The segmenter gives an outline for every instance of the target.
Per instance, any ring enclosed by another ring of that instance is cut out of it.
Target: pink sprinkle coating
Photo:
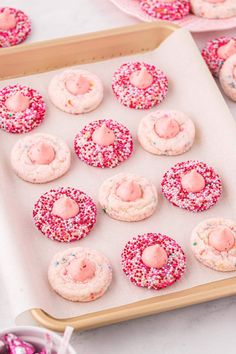
[[[219,57],[218,54],[218,49],[222,46],[228,43],[232,39],[236,40],[236,38],[232,37],[227,37],[224,36],[208,41],[202,51],[202,57],[203,57],[211,72],[215,77],[219,77],[219,72],[221,68],[225,61],[225,59]]]
[[[199,161],[189,160],[191,161],[182,162],[175,164],[171,169],[167,171],[163,177],[161,184],[162,188],[162,192],[169,202],[175,206],[191,211],[196,212],[204,211],[210,208],[217,202],[220,197],[222,193],[222,183],[219,175],[215,172],[213,168],[208,166],[204,163]],[[205,178],[205,185],[204,189],[199,192],[194,193],[188,192],[184,190],[181,184],[181,177],[186,173],[194,169]]]
[[[5,47],[14,46],[19,44],[26,40],[31,31],[31,25],[30,21],[28,17],[23,11],[13,8],[5,7],[6,8],[2,7],[0,9],[0,13],[2,13],[5,9],[9,9],[11,14],[14,14],[16,18],[16,24],[15,28],[8,30],[1,30],[0,28],[0,48]]]
[[[167,94],[168,90],[168,80],[165,74],[154,66],[143,62],[129,62],[121,65],[116,71],[113,76],[112,83],[112,88],[115,95],[119,102],[126,106],[130,108],[139,109],[148,109],[159,104],[163,101]],[[148,87],[144,89],[135,87],[130,81],[130,75],[134,72],[142,69],[144,66],[152,76],[153,80],[152,84]]]
[[[158,290],[171,285],[176,281],[180,279],[184,273],[186,268],[186,258],[182,249],[175,240],[165,235],[158,233],[148,233],[143,235],[139,235],[128,242],[124,248],[121,256],[122,260],[122,267],[124,272],[131,282],[140,287],[146,287],[150,289]],[[164,248],[168,257],[167,263],[163,267],[159,269],[145,265],[142,260],[142,254],[145,248],[157,244]]]
[[[33,210],[33,217],[36,227],[48,238],[61,242],[70,242],[82,239],[90,232],[96,221],[97,208],[95,204],[91,198],[83,192],[77,189],[68,187],[68,188],[60,187],[62,188],[52,189],[41,196],[36,203]],[[71,218],[63,220],[62,218],[52,214],[54,202],[63,196],[67,196],[76,201],[79,206],[79,213],[75,216]]]
[[[164,20],[168,20],[172,21],[181,19],[185,16],[189,14],[190,10],[190,1],[188,0],[178,0],[167,2],[168,1],[156,0],[142,0],[140,3],[140,8],[150,16],[156,18]]]
[[[36,90],[24,85],[16,84],[14,85],[10,85],[5,87],[0,90],[0,128],[10,133],[25,133],[29,132],[41,124],[45,116],[46,108],[45,102],[40,94]],[[17,112],[13,112],[8,109],[5,105],[5,101],[11,96],[15,94],[20,91],[24,96],[30,97],[30,106],[25,111]]]
[[[130,131],[126,127],[119,123],[110,119],[106,120],[100,120],[94,121],[85,126],[76,136],[74,142],[74,148],[77,155],[80,159],[89,165],[96,167],[103,168],[114,168],[122,162],[126,160],[131,154],[133,150],[133,142],[132,137]],[[102,146],[97,144],[93,142],[92,137],[93,132],[104,123],[115,134],[115,139],[114,143],[108,146]]]

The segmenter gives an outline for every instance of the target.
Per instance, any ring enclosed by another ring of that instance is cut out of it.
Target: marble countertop
[[[232,352],[232,348],[236,347],[235,325],[236,297],[224,299],[156,315],[81,333],[76,333],[73,338],[73,343],[78,353],[89,354],[98,352],[103,353],[141,354],[147,352],[151,354],[189,354],[210,353],[219,354]],[[71,35],[138,23],[136,19],[130,17],[120,11],[107,0],[69,0],[65,1],[57,0],[28,1],[22,0],[1,0],[1,6],[10,6],[22,9],[29,15],[33,23],[32,34],[28,42],[36,41]],[[2,328],[13,325],[13,319],[9,312],[7,297],[2,287],[0,301],[0,327]],[[205,34],[195,34],[194,37],[199,47],[208,39],[220,33],[207,33]],[[236,104],[227,100],[228,105],[236,118]],[[33,319],[26,315],[25,324],[34,324]],[[235,30],[221,32],[220,34],[235,34]]]

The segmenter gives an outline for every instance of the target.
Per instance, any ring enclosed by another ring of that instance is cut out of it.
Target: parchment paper
[[[102,170],[87,166],[73,154],[71,170],[63,177],[51,183],[40,185],[33,185],[17,178],[11,169],[9,158],[11,148],[20,136],[0,132],[1,155],[0,178],[1,197],[0,204],[1,225],[0,264],[2,274],[14,316],[18,316],[28,309],[41,308],[49,314],[58,318],[71,317],[109,308],[193,287],[197,285],[235,276],[236,272],[226,274],[217,272],[201,265],[193,257],[190,250],[190,233],[197,223],[209,217],[221,217],[234,218],[236,202],[236,165],[235,142],[236,132],[235,123],[217,87],[201,57],[190,35],[183,28],[174,33],[155,51],[140,55],[120,58],[98,63],[80,66],[92,71],[100,76],[105,86],[105,98],[100,107],[93,112],[80,116],[69,115],[58,110],[50,103],[47,93],[48,84],[56,71],[2,82],[0,87],[15,82],[27,84],[37,89],[43,94],[48,107],[47,116],[43,124],[33,132],[47,132],[63,137],[73,150],[73,138],[84,125],[93,120],[103,118],[110,118],[120,121],[129,127],[134,137],[135,147],[133,156],[117,168],[110,170]],[[103,213],[98,205],[98,221],[88,237],[72,244],[61,244],[46,238],[37,231],[32,219],[32,209],[35,202],[41,194],[56,186],[73,186],[85,191],[97,201],[98,188],[104,179],[120,172],[130,172],[145,176],[155,183],[159,189],[161,178],[165,171],[176,163],[189,159],[199,159],[206,162],[215,168],[222,177],[224,190],[223,196],[216,206],[206,212],[194,214],[170,205],[159,192],[159,205],[154,215],[145,221],[130,223],[115,221]],[[158,157],[145,152],[138,143],[136,133],[139,121],[148,112],[131,110],[120,105],[113,95],[110,85],[113,72],[123,62],[137,59],[152,63],[166,72],[169,79],[169,91],[167,99],[159,107],[163,109],[179,109],[190,115],[196,124],[197,137],[193,148],[187,153],[178,157]],[[120,254],[127,241],[134,236],[146,232],[161,232],[175,238],[182,246],[187,256],[187,271],[183,279],[171,287],[158,292],[139,288],[130,283],[123,273],[120,266]],[[91,303],[74,303],[64,300],[50,289],[47,279],[47,267],[54,253],[75,246],[90,247],[102,251],[110,258],[114,271],[114,278],[109,291],[101,298]]]

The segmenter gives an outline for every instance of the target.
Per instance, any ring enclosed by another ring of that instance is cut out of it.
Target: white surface
[[[218,354],[231,352],[236,345],[235,328],[235,319],[236,297],[213,302],[137,320],[128,322],[75,335],[74,340],[78,353],[89,354],[100,352],[105,353],[139,354],[147,352],[151,354],[188,354],[211,353]],[[0,6],[14,6],[25,10],[31,17],[34,25],[30,41],[42,40],[75,34],[137,23],[135,19],[126,16],[105,0],[69,0],[65,2],[53,0],[29,1],[21,0],[3,1]],[[0,327],[13,325],[12,317],[9,313],[8,300],[3,288],[1,289],[0,306]],[[228,33],[235,34],[235,30],[226,32],[196,35],[194,36],[200,46],[209,38],[214,36]],[[231,102],[229,106],[236,117],[236,104]],[[25,324],[34,323],[30,317],[26,317]]]

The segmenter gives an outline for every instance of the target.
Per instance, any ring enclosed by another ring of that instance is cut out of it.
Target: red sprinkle
[[[0,128],[10,133],[25,133],[30,131],[40,125],[43,120],[45,115],[46,107],[45,103],[41,95],[35,90],[31,88],[24,85],[14,84],[16,85],[10,85],[5,87],[0,90]],[[20,91],[24,95],[30,98],[30,103],[29,107],[25,111],[19,112],[13,112],[8,109],[5,105],[5,101],[11,96],[15,94]]]
[[[76,136],[74,142],[74,148],[77,155],[80,159],[89,165],[96,167],[103,168],[114,168],[122,162],[126,160],[131,154],[133,150],[133,144],[132,137],[130,131],[126,127],[119,123],[110,119],[108,120],[103,119],[103,120],[94,121],[84,127]],[[102,146],[97,144],[93,142],[92,137],[93,131],[105,123],[108,128],[114,132],[115,136],[115,142],[108,146]]]
[[[14,46],[19,44],[26,40],[31,31],[31,25],[30,21],[28,17],[23,11],[15,9],[16,8],[1,7],[0,9],[0,13],[2,13],[5,9],[9,9],[11,14],[14,14],[16,19],[16,24],[15,28],[8,30],[1,30],[0,28],[0,47],[5,47]]]
[[[236,42],[236,38],[232,37],[227,37],[223,36],[218,38],[208,41],[202,51],[202,55],[211,72],[215,77],[219,77],[219,72],[221,68],[225,61],[225,60],[219,57],[218,54],[218,49],[222,46],[226,44],[233,38]]]
[[[161,185],[162,187],[162,192],[169,202],[175,206],[191,211],[196,212],[204,211],[210,208],[217,202],[220,197],[222,193],[222,183],[219,175],[215,172],[213,168],[208,166],[204,163],[199,161],[189,160],[191,161],[176,163],[171,169],[167,171],[163,177]],[[203,190],[197,193],[187,192],[182,186],[181,181],[181,177],[186,173],[194,169],[205,178],[205,186]]]
[[[165,235],[154,233],[148,233],[143,235],[139,235],[128,242],[124,248],[121,256],[122,260],[122,267],[124,272],[131,282],[140,287],[146,287],[150,289],[158,290],[171,285],[176,281],[180,279],[184,273],[186,268],[186,258],[182,249],[175,240]],[[167,264],[159,269],[145,265],[142,260],[142,254],[145,248],[157,244],[164,248],[168,257]]]
[[[189,14],[190,10],[190,1],[188,0],[177,0],[168,2],[160,0],[142,0],[140,3],[140,8],[150,16],[156,18],[164,20],[168,20],[172,21],[181,19],[185,16]]]
[[[33,210],[33,216],[36,227],[48,238],[61,242],[70,242],[82,239],[91,231],[96,221],[96,216],[97,212],[95,204],[91,198],[83,192],[77,189],[68,187],[68,188],[61,187],[57,189],[52,189],[41,196],[36,203]],[[76,201],[79,206],[79,213],[74,217],[64,220],[61,218],[52,214],[54,202],[63,196],[66,196],[71,198]]]
[[[148,109],[159,104],[163,101],[167,94],[168,90],[168,81],[166,76],[161,70],[157,69],[154,65],[150,65],[146,63],[142,62],[130,62],[122,65],[117,69],[113,76],[112,83],[112,88],[115,95],[119,102],[126,106],[130,108],[139,109]],[[153,80],[152,85],[144,89],[138,88],[130,83],[130,75],[134,72],[140,70],[144,66],[152,76]]]

